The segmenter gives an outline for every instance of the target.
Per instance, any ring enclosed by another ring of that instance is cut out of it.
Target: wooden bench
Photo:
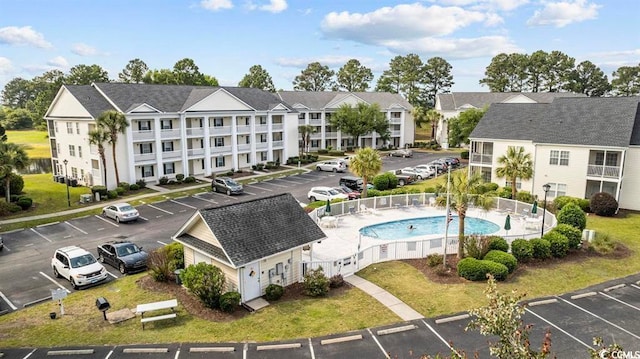
[[[171,300],[141,304],[137,305],[136,312],[141,314],[141,320],[143,331],[144,329],[144,323],[168,319],[174,319],[178,316],[175,312],[175,308],[177,307],[177,299],[173,299]],[[171,309],[172,313],[168,314],[154,316],[148,317],[144,317],[144,313],[152,311],[163,310],[165,309]]]

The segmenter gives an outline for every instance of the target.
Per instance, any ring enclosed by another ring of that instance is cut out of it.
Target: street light
[[[543,189],[545,194],[544,196],[543,211],[542,222],[541,233],[541,237],[545,236],[544,235],[544,225],[546,213],[546,206],[547,198],[547,194],[551,187],[548,183],[543,185]]]
[[[69,186],[69,182],[67,172],[67,168],[68,160],[66,159],[62,161],[65,167],[65,180],[67,193],[68,207],[70,207],[70,199]]]

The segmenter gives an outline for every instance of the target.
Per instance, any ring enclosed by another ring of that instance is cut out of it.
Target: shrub
[[[527,191],[518,191],[516,195],[516,200],[521,202],[532,203],[533,203],[533,197],[531,193]]]
[[[464,240],[464,248],[466,255],[472,257],[476,259],[482,259],[489,250],[488,245],[489,242],[488,237],[471,235],[472,236],[466,236]]]
[[[169,261],[170,269],[171,271],[175,271],[176,269],[180,269],[184,268],[184,248],[182,244],[177,242],[173,242],[166,245],[166,248]]]
[[[329,151],[326,149],[318,149],[317,153],[320,155],[323,155],[328,154]]]
[[[518,262],[525,262],[529,260],[533,257],[533,247],[530,241],[521,238],[514,240],[511,244],[511,252]]]
[[[176,181],[181,182],[183,181],[185,177],[184,174],[176,174],[175,179],[176,177]]]
[[[274,284],[270,284],[266,287],[265,292],[265,298],[269,301],[274,301],[279,299],[283,296],[284,292],[284,288],[280,285]]]
[[[469,159],[469,151],[467,150],[465,150],[460,153],[460,158],[463,159]]]
[[[376,190],[383,191],[389,189],[395,189],[398,184],[398,180],[396,176],[392,173],[386,172],[374,177],[373,182]]]
[[[16,204],[23,210],[26,210],[30,208],[31,208],[33,202],[31,198],[22,196],[24,197],[18,197]]]
[[[8,203],[4,201],[0,201],[0,216],[4,216],[21,211],[22,209],[20,206],[14,203]]]
[[[502,187],[497,190],[496,193],[497,196],[502,198],[511,199],[512,194],[512,190],[511,187]]]
[[[590,210],[597,215],[601,216],[610,217],[615,215],[618,208],[618,203],[616,199],[610,194],[605,192],[599,192],[594,194],[591,198],[590,203]]]
[[[499,250],[490,250],[483,259],[502,264],[506,266],[508,270],[508,273],[512,273],[516,269],[517,265],[517,259],[512,254]]]
[[[557,220],[559,224],[562,223],[571,225],[577,228],[581,231],[585,229],[586,225],[586,214],[577,204],[573,203],[569,203],[560,210],[557,215]]]
[[[194,265],[188,266],[181,275],[182,282],[193,294],[197,296],[204,305],[210,308],[219,308],[220,300],[225,283],[225,276],[221,269],[210,264],[201,262]]]
[[[332,288],[338,288],[343,286],[345,282],[343,277],[341,274],[337,274],[329,278],[329,287]]]
[[[496,280],[504,280],[508,273],[507,267],[503,264],[494,262],[487,260],[480,260],[473,258],[464,258],[458,262],[457,270],[460,276],[468,280],[477,281],[485,280],[487,278],[487,274],[492,274]]]
[[[22,176],[12,172],[10,175],[10,182],[9,189],[11,195],[17,195],[21,194],[24,188],[24,181]],[[0,179],[0,197],[6,197],[6,191],[5,176]]]
[[[110,199],[114,199],[118,197],[118,192],[115,190],[111,190],[107,192],[107,197]]]
[[[438,254],[431,254],[426,257],[426,262],[429,267],[435,267],[439,265],[443,264],[443,256]]]
[[[137,180],[136,183],[139,187],[141,189],[146,188],[147,185],[145,180],[143,179],[139,179],[141,180]]]
[[[189,176],[184,179],[185,184],[186,183],[194,183],[196,182],[196,178],[193,176]]]
[[[508,252],[509,248],[509,244],[507,242],[504,238],[497,236],[491,236],[487,238],[488,242],[488,249],[489,251],[494,250],[496,250],[504,252]]]
[[[551,258],[551,250],[549,241],[541,238],[534,238],[529,241],[532,247],[532,257],[538,259],[546,259]]]
[[[313,297],[323,296],[327,294],[329,290],[329,279],[325,275],[321,266],[317,269],[310,270],[305,274],[303,283],[305,295],[306,294]]]
[[[140,186],[138,184],[134,183],[135,184],[131,184],[129,188],[132,191],[136,191],[140,189]]]
[[[167,185],[169,181],[168,177],[164,176],[159,179],[159,184],[162,185]]]
[[[125,191],[129,191],[130,190],[130,186],[131,186],[129,183],[125,182],[120,182],[119,184],[118,182],[118,187],[120,187],[124,189]]]
[[[589,244],[589,249],[595,251],[600,254],[606,255],[612,252],[616,249],[616,244],[606,233],[604,234],[597,233],[595,237]]]
[[[548,241],[550,245],[550,252],[553,257],[560,258],[564,257],[568,254],[569,246],[569,242],[567,237],[558,232],[551,231],[543,236],[543,239]]]
[[[585,212],[587,213],[592,212],[591,208],[590,207],[590,200],[588,199],[580,199],[578,204],[581,209]]]
[[[92,188],[91,186],[92,197],[96,198],[95,197],[95,193],[99,193],[100,195],[100,197],[105,197],[108,195],[108,191],[106,187],[104,186],[93,186]]]
[[[557,210],[560,210],[568,204],[571,203],[578,205],[580,201],[580,198],[568,196],[559,196],[554,199],[553,202],[554,205]]]
[[[170,268],[170,262],[167,251],[166,247],[161,247],[149,253],[148,264],[148,268],[151,273],[152,278],[156,281],[161,282],[167,282],[170,277],[172,272]]]
[[[227,313],[232,313],[239,308],[241,297],[240,293],[236,291],[233,291],[222,294],[219,299],[219,306],[221,310]]]
[[[582,235],[581,231],[574,227],[570,225],[564,224],[558,224],[551,232],[557,232],[563,235],[568,239],[569,247],[571,249],[576,249],[580,248],[582,239]]]
[[[126,191],[124,188],[119,186],[120,187],[116,187],[115,192],[116,190],[117,195],[120,196],[124,195]]]

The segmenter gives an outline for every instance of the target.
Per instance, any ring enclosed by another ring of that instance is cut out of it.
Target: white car
[[[346,163],[342,160],[338,160],[331,160],[319,162],[316,166],[316,171],[320,171],[344,172],[345,171],[347,167]]]
[[[136,221],[139,217],[139,213],[134,207],[127,203],[116,203],[103,208],[102,215],[106,217],[114,219],[118,223],[123,222]]]
[[[349,198],[346,194],[338,192],[338,191],[330,187],[313,187],[308,193],[307,197],[311,202],[320,201],[325,201],[327,200],[332,201],[338,199],[346,200]]]
[[[94,284],[107,279],[108,274],[106,269],[96,259],[91,253],[77,246],[68,246],[56,250],[52,259],[51,264],[53,272],[56,277],[62,277],[68,280],[74,289],[78,289],[79,287]]]
[[[414,170],[419,174],[419,178],[422,179],[430,178],[436,176],[436,169],[434,166],[428,165],[419,165],[414,167]]]

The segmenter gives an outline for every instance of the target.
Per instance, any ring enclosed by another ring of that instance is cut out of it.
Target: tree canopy
[[[383,140],[388,140],[390,136],[389,125],[384,113],[382,113],[378,104],[369,104],[361,102],[354,107],[348,104],[341,105],[335,113],[329,119],[330,124],[345,134],[352,136],[356,146],[359,146],[359,138],[364,135],[375,131]]]
[[[245,75],[242,79],[238,84],[238,86],[243,87],[256,88],[271,92],[275,92],[275,88],[271,77],[267,70],[260,65],[254,65],[249,69],[249,73]]]
[[[523,147],[508,146],[507,153],[499,157],[497,161],[500,166],[496,170],[496,176],[500,178],[505,178],[511,183],[512,197],[515,201],[517,192],[517,179],[519,178],[525,180],[531,179],[533,175],[533,161],[530,153],[526,153]]]
[[[296,76],[293,82],[294,90],[301,91],[326,91],[334,88],[334,84],[333,77],[336,73],[332,70],[330,70],[328,66],[322,65],[318,62],[312,62],[301,73],[300,75]]]
[[[92,83],[97,82],[101,83],[110,82],[107,71],[100,66],[95,64],[93,65],[87,65],[81,64],[75,66],[70,69],[69,75],[65,77],[65,83],[69,84],[78,85],[89,85]]]
[[[459,116],[449,119],[448,126],[449,133],[448,136],[448,142],[450,146],[455,147],[469,143],[469,136],[479,122],[486,111],[486,109],[470,109],[461,113]]]
[[[137,59],[130,60],[123,70],[120,72],[118,76],[121,81],[127,83],[142,83],[144,76],[148,71],[149,69],[146,63],[140,59],[136,58]]]
[[[367,91],[373,78],[373,74],[370,68],[368,68],[363,65],[356,59],[350,59],[344,66],[339,69],[336,76],[337,78],[336,84],[338,89],[341,90],[353,92],[360,92]]]
[[[362,198],[366,198],[367,194],[367,183],[372,180],[374,176],[380,172],[382,168],[382,161],[378,152],[378,151],[370,147],[356,149],[355,155],[350,162],[350,170],[355,174],[363,179],[363,183]]]

